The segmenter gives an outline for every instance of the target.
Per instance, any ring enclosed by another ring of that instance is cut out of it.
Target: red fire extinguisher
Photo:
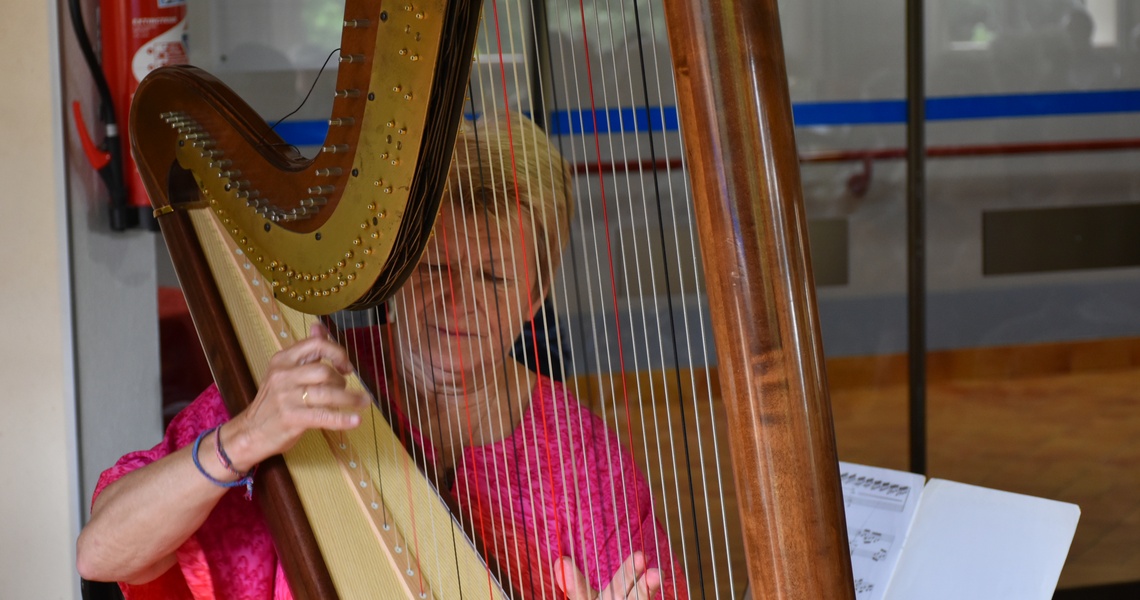
[[[99,0],[102,61],[97,60],[94,49],[87,35],[78,0],[68,0],[73,26],[86,61],[93,74],[101,99],[100,118],[106,127],[102,146],[93,143],[77,101],[72,106],[82,144],[89,161],[100,174],[111,195],[111,228],[118,231],[137,226],[140,222],[152,224],[150,203],[130,153],[126,128],[131,101],[140,80],[152,70],[161,66],[186,63],[186,0]]]

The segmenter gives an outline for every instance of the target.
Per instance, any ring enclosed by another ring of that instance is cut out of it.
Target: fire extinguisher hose
[[[111,91],[87,32],[80,5],[80,0],[68,0],[69,11],[73,28],[83,56],[96,84],[101,103],[100,117],[105,125],[104,148],[111,158],[105,165],[97,169],[109,192],[111,201],[110,220],[111,228],[116,231],[122,231],[138,225],[138,214],[128,206],[127,193],[124,181],[122,149]],[[86,127],[80,120],[76,127]]]

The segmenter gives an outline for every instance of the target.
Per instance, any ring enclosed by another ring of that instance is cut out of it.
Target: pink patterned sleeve
[[[227,421],[229,418],[216,385],[211,385],[192,403],[184,409],[173,419],[162,440],[152,449],[128,453],[118,460],[113,466],[102,473],[97,483],[92,500],[92,506],[101,492],[109,485],[129,473],[157,461],[194,442],[199,433]]]
[[[113,466],[102,473],[97,483],[92,500],[92,507],[104,489],[129,473],[162,459],[194,441],[199,433],[228,420],[228,416],[217,388],[211,385],[190,405],[184,409],[173,419],[162,440],[152,449],[128,453],[118,460]],[[125,600],[201,600],[214,597],[214,587],[205,556],[196,539],[192,537],[177,550],[180,568],[172,568],[149,583],[137,585],[119,584]]]
[[[222,497],[197,532],[183,543],[176,552],[179,568],[172,568],[152,582],[140,585],[119,585],[128,600],[209,600],[220,598],[239,600],[291,600],[291,595],[265,521],[256,503],[245,499],[243,489],[233,488]],[[161,459],[193,443],[200,433],[228,421],[229,417],[216,386],[210,386],[195,401],[176,416],[168,428],[162,441],[151,449],[127,454],[101,476],[96,488],[95,497],[105,488],[127,474]]]

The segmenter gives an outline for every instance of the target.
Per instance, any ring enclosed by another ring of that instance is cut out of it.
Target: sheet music
[[[839,462],[846,521],[857,600],[881,600],[889,583],[914,517],[926,479],[921,475],[848,463]]]
[[[1080,516],[1080,509],[1076,505],[932,478],[924,489],[921,507],[908,534],[906,553],[898,562],[885,600],[912,600],[1048,600],[1052,598]]]

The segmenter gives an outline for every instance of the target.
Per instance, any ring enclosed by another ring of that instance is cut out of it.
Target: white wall
[[[0,536],[0,598],[79,598],[79,581],[74,566],[74,543],[98,473],[125,452],[155,444],[161,432],[155,274],[155,240],[152,232],[111,233],[106,226],[106,192],[82,155],[70,115],[64,120],[64,107],[79,99],[89,119],[96,114],[94,86],[80,60],[63,4],[27,2],[12,6],[0,24],[0,49],[8,59],[0,64],[0,77],[9,84],[0,98],[0,130],[6,142],[0,152],[0,179],[5,185],[4,219],[0,219],[0,315],[5,344],[0,345],[0,377],[6,394],[0,404]]]
[[[0,595],[6,598],[76,598],[79,584],[74,574],[74,543],[79,519],[67,264],[58,86],[56,16],[54,3],[22,2],[9,4],[0,23],[0,77],[7,83],[0,97],[0,129],[6,142],[0,149],[0,178],[5,188],[4,216],[0,221],[0,278],[3,282],[0,327],[4,340],[0,347],[0,380],[4,385],[4,399],[0,403],[0,506]]]

